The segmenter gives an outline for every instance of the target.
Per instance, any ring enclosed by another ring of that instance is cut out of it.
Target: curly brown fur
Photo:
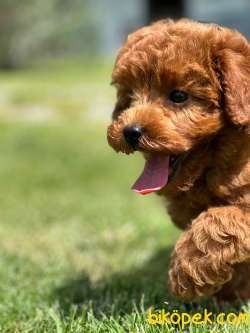
[[[157,193],[165,198],[169,213],[177,226],[184,230],[182,235],[176,244],[169,273],[169,286],[174,294],[184,299],[192,299],[206,295],[216,294],[222,298],[250,298],[249,274],[250,270],[250,124],[250,48],[246,39],[238,32],[212,24],[203,24],[185,19],[177,21],[165,20],[143,28],[130,35],[124,46],[120,49],[115,65],[112,78],[114,84],[117,88],[117,102],[113,115],[113,120],[108,129],[108,142],[114,149],[128,154],[135,152],[126,142],[123,135],[124,126],[136,124],[144,128],[137,149],[146,155],[153,152],[178,155],[189,150],[189,154],[182,164],[178,176]],[[173,88],[187,92],[189,97],[184,103],[174,104],[168,97]]]

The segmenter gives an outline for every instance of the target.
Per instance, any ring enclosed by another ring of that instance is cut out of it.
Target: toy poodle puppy
[[[239,298],[246,299],[250,297],[250,128],[250,47],[247,40],[238,32],[212,24],[200,23],[186,19],[176,21],[164,20],[138,30],[130,35],[118,54],[112,76],[112,83],[117,89],[117,101],[107,135],[109,144],[116,150],[128,154],[138,151],[143,153],[145,160],[144,170],[133,186],[133,190],[141,194],[156,192],[164,198],[173,222],[184,231],[175,246],[170,267],[168,283],[172,293],[185,300],[189,300],[214,294],[223,299]]]

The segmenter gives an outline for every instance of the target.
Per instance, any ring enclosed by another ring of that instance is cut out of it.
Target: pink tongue
[[[151,193],[161,189],[166,185],[168,181],[169,171],[169,156],[158,154],[151,154],[145,164],[144,170],[140,176],[136,181],[132,187],[132,190],[143,195]]]

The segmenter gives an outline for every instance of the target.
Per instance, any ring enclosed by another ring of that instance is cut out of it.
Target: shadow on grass
[[[218,305],[215,299],[206,300],[201,302],[184,303],[172,297],[167,289],[166,282],[167,271],[169,264],[172,247],[161,249],[150,258],[143,266],[131,271],[123,273],[116,273],[102,280],[92,284],[88,275],[84,272],[74,279],[65,282],[65,284],[56,290],[55,296],[59,303],[61,311],[67,316],[70,312],[73,306],[77,306],[80,315],[82,308],[93,311],[96,317],[104,315],[109,316],[125,315],[133,312],[137,309],[144,312],[150,307],[172,310],[177,309],[184,312],[202,312],[205,308],[214,313],[221,311],[227,312],[237,308],[226,304],[222,304]]]
[[[88,275],[84,272],[74,279],[65,282],[63,286],[56,290],[56,297],[58,300],[61,308],[65,313],[69,312],[72,305],[78,305],[80,309],[83,306],[91,306],[96,314],[103,313],[107,315],[116,314],[123,314],[132,312],[137,307],[141,307],[143,302],[145,308],[152,306],[158,306],[168,299],[168,292],[166,286],[166,278],[172,247],[160,250],[153,256],[140,268],[126,272],[116,273],[92,284]]]

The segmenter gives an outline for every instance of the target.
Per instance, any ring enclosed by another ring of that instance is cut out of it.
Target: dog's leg
[[[249,300],[250,298],[250,263],[249,261],[247,262],[241,263],[234,265],[234,271],[232,279],[227,283],[223,285],[223,286],[219,292],[214,296],[216,296],[218,300],[229,301],[230,301],[234,300],[238,298],[242,300]]]
[[[169,282],[172,293],[185,299],[191,299],[205,295],[215,294],[225,283],[231,279],[234,270],[233,265],[239,263],[244,262],[250,258],[250,217],[239,208],[231,206],[227,207],[210,208],[205,212],[201,213],[193,222],[190,228],[182,234],[176,245],[173,256],[169,274]]]

